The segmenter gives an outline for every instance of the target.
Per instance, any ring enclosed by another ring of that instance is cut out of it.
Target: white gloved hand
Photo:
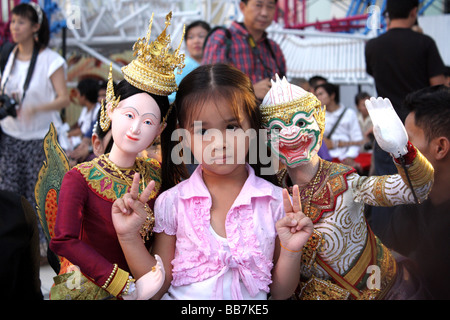
[[[396,158],[405,155],[408,151],[407,147],[408,137],[405,127],[394,109],[389,99],[379,97],[376,99],[372,96],[370,100],[366,100],[365,104],[372,121],[374,135],[379,146],[385,151],[392,154]]]
[[[154,296],[160,289],[164,283],[165,277],[165,271],[163,263],[161,259],[158,255],[155,255],[156,263],[152,270],[144,275],[135,282],[135,286],[134,291],[130,292],[128,295],[124,295],[123,298],[125,300],[148,300]]]

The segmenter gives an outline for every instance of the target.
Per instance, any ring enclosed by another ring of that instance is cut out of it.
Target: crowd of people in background
[[[3,283],[7,276],[21,277],[14,268],[28,274],[31,278],[5,288],[12,296],[26,293],[25,297],[42,299],[35,269],[31,270],[30,266],[46,263],[48,246],[36,216],[30,213],[36,206],[34,189],[39,170],[45,158],[41,149],[50,124],[54,124],[58,131],[60,144],[66,153],[71,168],[110,152],[114,142],[111,130],[100,130],[101,104],[106,98],[106,81],[90,78],[81,79],[77,84],[75,102],[80,110],[78,119],[73,123],[63,123],[60,112],[70,104],[65,77],[66,63],[61,56],[49,48],[49,29],[46,15],[39,6],[31,3],[17,5],[12,12],[11,32],[15,46],[9,54],[1,79],[2,93],[14,98],[17,105],[9,108],[4,103],[0,115],[0,210],[3,220],[16,224],[28,224],[26,237],[32,239],[32,245],[25,245],[16,239],[16,244],[11,246],[2,240],[1,246],[9,246],[8,254],[2,254],[0,275]],[[449,105],[450,67],[445,67],[435,43],[431,37],[412,29],[417,23],[418,10],[417,1],[408,0],[396,1],[390,0],[386,9],[390,19],[387,32],[367,42],[365,54],[367,73],[373,76],[378,97],[388,98],[405,126],[411,141],[435,168],[434,186],[426,203],[385,208],[367,206],[365,212],[369,225],[387,246],[413,260],[433,297],[439,299],[450,299],[450,278],[446,275],[450,262],[450,251],[448,247],[450,220],[450,200],[448,189],[450,178],[450,110]],[[175,69],[175,77],[177,86],[186,78],[200,83],[204,76],[197,71],[209,72],[214,81],[220,82],[217,73],[221,70],[206,65],[231,64],[248,77],[250,86],[246,94],[254,94],[259,104],[269,91],[276,74],[282,79],[288,73],[286,61],[279,45],[268,37],[266,30],[273,21],[277,0],[243,0],[238,4],[243,15],[243,22],[234,21],[229,28],[212,28],[206,21],[194,21],[186,26],[185,41],[186,55],[185,66],[181,74]],[[392,175],[398,173],[390,155],[382,150],[375,139],[374,128],[365,102],[374,95],[361,91],[351,98],[355,105],[344,105],[340,99],[341,91],[338,83],[330,83],[324,75],[316,75],[308,79],[294,77],[290,82],[315,95],[326,109],[323,143],[318,152],[322,159],[354,167],[360,175]],[[175,235],[182,231],[173,228],[176,223],[170,220],[172,212],[160,202],[170,195],[166,193],[157,203],[164,208],[167,220],[159,221],[158,230],[172,233],[162,235],[170,240],[172,256],[159,253],[168,265],[174,258]],[[163,162],[161,140],[158,138],[139,154]],[[188,103],[183,100],[192,92],[182,91],[168,96],[169,103]],[[188,165],[188,176],[198,179],[199,171],[196,165]],[[168,295],[189,296],[185,291],[171,287]],[[23,258],[13,253],[16,245],[28,258]],[[15,219],[6,218],[6,208],[14,208],[10,213]],[[255,265],[255,270],[265,277],[263,268]],[[171,202],[182,203],[182,199],[169,197]],[[28,292],[19,288],[26,285],[33,286]],[[228,298],[241,297],[234,290]],[[215,116],[205,111],[196,116]],[[176,280],[187,275],[180,270]],[[180,257],[175,257],[181,267],[184,263]],[[244,120],[253,116],[250,109]],[[199,286],[188,287],[202,292]],[[270,250],[263,253],[269,260]],[[236,76],[243,86],[248,84]],[[157,249],[166,248],[158,242]],[[2,223],[1,230],[9,225]],[[269,281],[264,281],[264,291]],[[244,290],[244,298],[249,297]]]

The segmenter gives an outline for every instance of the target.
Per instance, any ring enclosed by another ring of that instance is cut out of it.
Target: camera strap
[[[38,47],[35,43],[33,50],[33,52],[32,56],[28,70],[27,75],[23,88],[23,94],[21,102],[23,102],[25,97],[26,92],[28,88],[35,66],[37,58],[38,52],[39,54],[39,45]]]
[[[341,120],[343,116],[347,110],[347,108],[344,108],[344,109],[340,115],[336,122],[332,128],[330,132],[327,136],[328,139],[331,139],[332,134],[333,134]]]

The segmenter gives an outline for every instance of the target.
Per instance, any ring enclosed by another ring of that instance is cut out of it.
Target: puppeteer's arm
[[[383,150],[391,154],[399,173],[395,175],[391,175],[368,177],[358,177],[355,181],[355,185],[358,191],[354,194],[367,204],[377,206],[392,206],[402,204],[421,202],[426,199],[431,189],[434,179],[434,169],[428,160],[421,154],[419,150],[408,141],[408,136],[402,122],[399,118],[388,99],[376,98],[372,98],[365,103],[368,110],[374,126],[374,134],[377,142]]]
[[[424,157],[421,152],[408,141],[408,152],[405,156],[398,158],[394,158],[394,162],[403,181],[408,187],[413,189],[417,197],[416,201],[421,202],[425,200],[431,190],[434,180],[434,169],[430,162]]]

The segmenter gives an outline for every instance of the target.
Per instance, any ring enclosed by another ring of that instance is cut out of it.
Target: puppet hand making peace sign
[[[134,239],[137,235],[140,238],[139,231],[148,217],[148,210],[152,210],[148,206],[147,202],[154,187],[154,181],[151,181],[146,187],[140,195],[139,192],[139,184],[140,178],[138,173],[136,173],[129,193],[125,194],[122,198],[117,199],[113,204],[112,209],[112,217],[113,223],[120,241],[126,240],[128,238]],[[156,264],[152,270],[138,279],[135,284],[134,290],[130,290],[130,294],[122,297],[126,300],[148,300],[156,294],[164,283],[165,275],[165,270],[161,258],[155,254]]]

